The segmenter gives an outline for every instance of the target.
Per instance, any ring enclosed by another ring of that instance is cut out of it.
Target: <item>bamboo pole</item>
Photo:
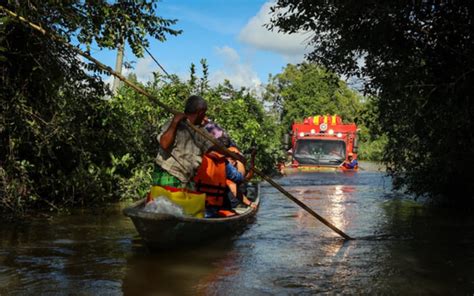
[[[168,106],[162,103],[155,97],[150,94],[143,89],[128,80],[122,75],[94,58],[89,54],[72,45],[53,33],[47,31],[38,25],[33,23],[0,5],[0,9],[30,27],[40,32],[44,35],[52,39],[62,43],[78,54],[84,57],[92,62],[102,69],[119,79],[127,85],[135,90],[139,93],[147,97],[166,111],[175,115],[179,113]],[[287,197],[305,210],[325,225],[347,240],[352,240],[353,238],[349,236],[335,226],[310,208],[287,191],[272,179],[256,168],[254,168],[254,172],[282,193]],[[229,156],[233,158],[244,162],[246,161],[244,157],[230,151],[209,134],[193,125],[188,121],[186,121],[187,126],[210,141]]]

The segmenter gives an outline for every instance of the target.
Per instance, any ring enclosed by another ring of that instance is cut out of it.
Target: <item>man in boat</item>
[[[205,131],[201,126],[205,117],[207,109],[207,103],[202,97],[193,95],[186,101],[184,113],[178,113],[163,126],[162,130],[158,136],[159,146],[159,151],[156,160],[156,166],[153,175],[153,185],[169,186],[179,188],[185,188],[194,190],[194,184],[192,180],[202,161],[202,156],[214,145],[203,136],[187,126],[184,121],[186,120],[190,123]]]
[[[356,169],[358,167],[358,163],[356,159],[353,158],[353,153],[348,153],[348,160],[344,161],[343,166],[348,169]]]

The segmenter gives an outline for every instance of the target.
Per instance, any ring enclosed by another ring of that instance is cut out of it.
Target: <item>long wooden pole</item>
[[[64,44],[72,50],[94,63],[100,68],[108,72],[141,94],[149,98],[159,106],[168,112],[173,114],[177,114],[179,113],[168,106],[162,103],[156,98],[138,86],[128,80],[122,75],[94,58],[89,54],[70,44],[58,36],[45,30],[41,27],[31,22],[0,5],[0,9],[19,20],[23,23],[47,36]],[[254,168],[254,172],[277,189],[287,197],[305,210],[325,225],[347,240],[352,240],[353,238],[349,236],[335,226],[310,208],[287,191],[272,179],[256,168]],[[245,162],[245,158],[237,154],[230,151],[209,134],[186,121],[187,126],[204,137],[222,150],[229,156],[235,159],[240,160]]]
[[[255,173],[256,173],[265,180],[291,200],[317,219],[322,223],[347,240],[353,240],[353,238],[349,236],[327,220],[325,218],[318,214],[313,210],[301,201],[295,197],[286,190],[272,179],[256,168],[254,168]]]

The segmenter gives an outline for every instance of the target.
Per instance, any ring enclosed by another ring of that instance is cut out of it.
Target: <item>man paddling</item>
[[[184,120],[188,120],[192,124],[200,128],[207,111],[207,103],[202,97],[193,95],[189,97],[186,103],[184,113],[178,113],[163,126],[162,130],[158,136],[159,146],[159,151],[156,160],[156,166],[153,175],[153,185],[169,186],[179,188],[185,188],[193,190],[194,186],[192,180],[202,160],[202,155],[214,145],[211,142],[185,125]]]

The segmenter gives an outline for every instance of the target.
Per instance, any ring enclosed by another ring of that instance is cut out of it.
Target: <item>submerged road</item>
[[[270,295],[334,293],[355,294],[474,294],[474,217],[470,214],[448,209],[433,209],[413,201],[402,194],[392,192],[390,179],[367,163],[365,170],[354,173],[313,173],[288,176],[277,180],[287,190],[356,240],[344,242],[340,237],[290,201],[269,185],[262,184],[262,204],[256,220],[244,233],[229,239],[223,239],[198,247],[186,247],[176,250],[150,253],[139,238],[130,220],[122,215],[118,206],[99,211],[86,211],[35,219],[29,222],[10,224],[3,223],[0,227],[0,295],[241,295]]]

